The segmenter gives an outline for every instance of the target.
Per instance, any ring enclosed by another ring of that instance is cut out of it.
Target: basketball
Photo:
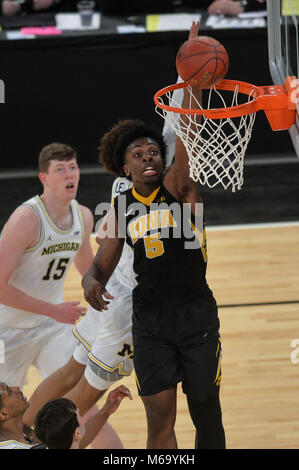
[[[221,43],[213,38],[206,36],[199,36],[183,43],[178,52],[176,58],[176,66],[178,74],[183,80],[191,85],[195,85],[201,88],[209,88],[215,85],[223,79],[227,72],[229,64],[229,60],[227,52]]]

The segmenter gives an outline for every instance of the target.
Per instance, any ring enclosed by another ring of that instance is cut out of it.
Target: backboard
[[[294,78],[298,87],[292,96],[296,103],[296,122],[289,130],[297,156],[299,157],[299,62],[298,58],[299,54],[299,42],[298,38],[299,30],[299,0],[267,0],[267,16],[268,38],[269,66],[272,79],[275,85],[282,85],[285,81],[286,77],[290,76]]]

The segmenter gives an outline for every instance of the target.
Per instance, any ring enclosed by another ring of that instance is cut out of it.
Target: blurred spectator
[[[266,8],[265,0],[215,0],[209,3],[208,12],[209,14],[234,16],[247,11],[261,10]]]
[[[134,14],[161,13],[172,12],[173,8],[173,0],[160,0],[159,2],[150,0],[100,0],[100,7],[104,13],[119,15]]]
[[[189,7],[195,8],[201,10],[207,10],[209,14],[223,14],[233,16],[245,11],[265,9],[265,0],[160,0],[158,3],[151,0],[95,0],[96,5],[95,10],[101,9],[104,13],[119,15],[135,14],[162,13],[173,12],[176,8]],[[0,0],[2,15],[13,15],[24,12],[26,13],[43,12],[60,12],[77,11],[77,0]]]

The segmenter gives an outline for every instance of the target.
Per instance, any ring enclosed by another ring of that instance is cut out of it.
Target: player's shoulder
[[[18,206],[5,224],[1,233],[1,242],[5,250],[7,250],[9,246],[12,249],[16,248],[21,249],[25,249],[33,245],[39,237],[40,229],[42,223],[37,213],[28,206]]]
[[[40,220],[36,212],[33,208],[28,205],[22,204],[15,209],[10,216],[7,222],[6,221],[6,226],[21,227],[26,228],[26,227],[30,228],[39,227]]]
[[[77,203],[82,213],[84,218],[86,217],[91,218],[93,218],[93,214],[92,212],[87,206],[79,204],[80,203]]]

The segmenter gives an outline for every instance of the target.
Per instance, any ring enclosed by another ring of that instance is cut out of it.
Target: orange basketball
[[[223,45],[213,38],[205,36],[199,36],[183,43],[178,52],[176,58],[176,66],[178,74],[183,80],[191,85],[195,85],[201,88],[209,88],[215,85],[223,79],[227,72],[229,64],[229,60],[227,52]]]

